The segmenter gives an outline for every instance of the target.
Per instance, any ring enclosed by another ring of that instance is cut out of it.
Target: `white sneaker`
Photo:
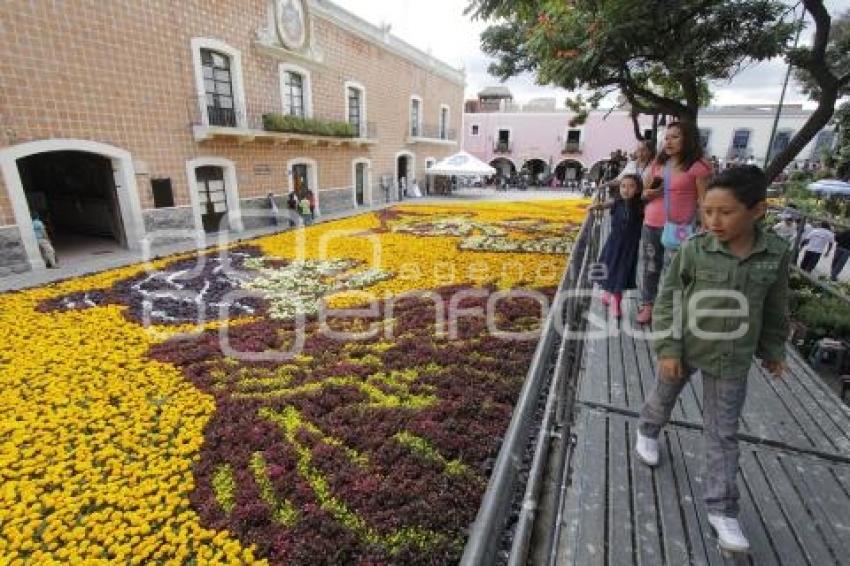
[[[715,514],[709,514],[707,519],[716,532],[719,545],[722,549],[737,552],[745,552],[749,550],[749,543],[742,531],[738,519]]]
[[[645,464],[651,467],[657,466],[659,461],[658,443],[656,439],[651,438],[644,435],[638,430],[637,433],[637,439],[635,447],[635,452],[639,459]]]

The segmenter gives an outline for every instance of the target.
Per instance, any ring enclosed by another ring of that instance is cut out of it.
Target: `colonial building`
[[[459,149],[458,138],[463,108],[464,73],[390,35],[389,27],[375,27],[326,0],[133,0],[42,2],[10,0],[0,3],[2,58],[0,62],[0,274],[43,268],[31,219],[37,213],[46,223],[61,261],[64,248],[102,251],[139,248],[145,238],[190,237],[197,231],[240,231],[272,222],[270,192],[280,209],[289,190],[313,194],[318,215],[403,198],[402,185],[423,178],[426,166]]]
[[[465,102],[463,148],[507,175],[523,170],[535,176],[552,174],[561,181],[578,180],[588,175],[592,177],[602,163],[608,160],[612,152],[619,149],[631,151],[635,144],[635,129],[628,110],[592,111],[582,125],[569,126],[575,114],[564,108],[558,110],[554,99],[538,99],[521,106],[513,102],[510,90],[490,87],[479,94],[479,100]],[[760,165],[764,164],[776,111],[776,106],[747,105],[703,108],[699,115],[700,136],[707,157],[715,156],[722,162],[752,158]],[[795,132],[801,128],[812,112],[799,105],[785,105],[781,113],[771,155],[785,148]],[[832,146],[834,136],[832,129],[825,129],[797,156],[799,162],[820,160],[821,149]],[[639,127],[643,135],[651,135],[652,124],[650,117],[640,116]]]

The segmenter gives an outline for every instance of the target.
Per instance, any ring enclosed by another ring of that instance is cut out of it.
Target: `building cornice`
[[[389,33],[389,28],[381,28],[370,23],[327,0],[310,0],[310,7],[312,14],[325,20],[373,44],[405,59],[428,71],[439,75],[461,86],[465,86],[465,71],[457,69],[427,53],[416,48]]]

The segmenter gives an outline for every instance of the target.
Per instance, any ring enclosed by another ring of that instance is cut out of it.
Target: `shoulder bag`
[[[670,214],[670,202],[672,198],[671,191],[672,185],[671,181],[672,173],[672,169],[669,161],[665,164],[664,175],[664,188],[665,222],[661,238],[661,242],[664,247],[671,250],[677,250],[683,241],[690,237],[695,232],[694,219],[693,215],[687,222],[679,223],[672,221]]]

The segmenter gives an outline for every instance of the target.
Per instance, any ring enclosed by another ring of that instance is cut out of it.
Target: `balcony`
[[[512,153],[512,142],[499,141],[494,145],[493,150],[493,154],[508,154]]]
[[[350,125],[340,116],[318,116],[314,114],[311,118],[304,119],[283,115],[281,109],[268,106],[235,104],[234,108],[222,108],[204,107],[203,114],[197,100],[193,96],[187,104],[194,139],[198,142],[217,140],[232,140],[241,145],[248,143],[270,143],[274,145],[281,145],[285,143],[296,143],[309,146],[339,146],[360,147],[378,144],[377,126],[373,123],[361,123],[359,127]]]
[[[570,154],[577,154],[582,152],[582,148],[583,144],[580,142],[567,141],[564,145],[561,152],[563,155]]]
[[[457,145],[457,136],[455,130],[432,125],[421,125],[409,124],[408,126],[406,143],[411,144],[421,143],[439,145]]]

